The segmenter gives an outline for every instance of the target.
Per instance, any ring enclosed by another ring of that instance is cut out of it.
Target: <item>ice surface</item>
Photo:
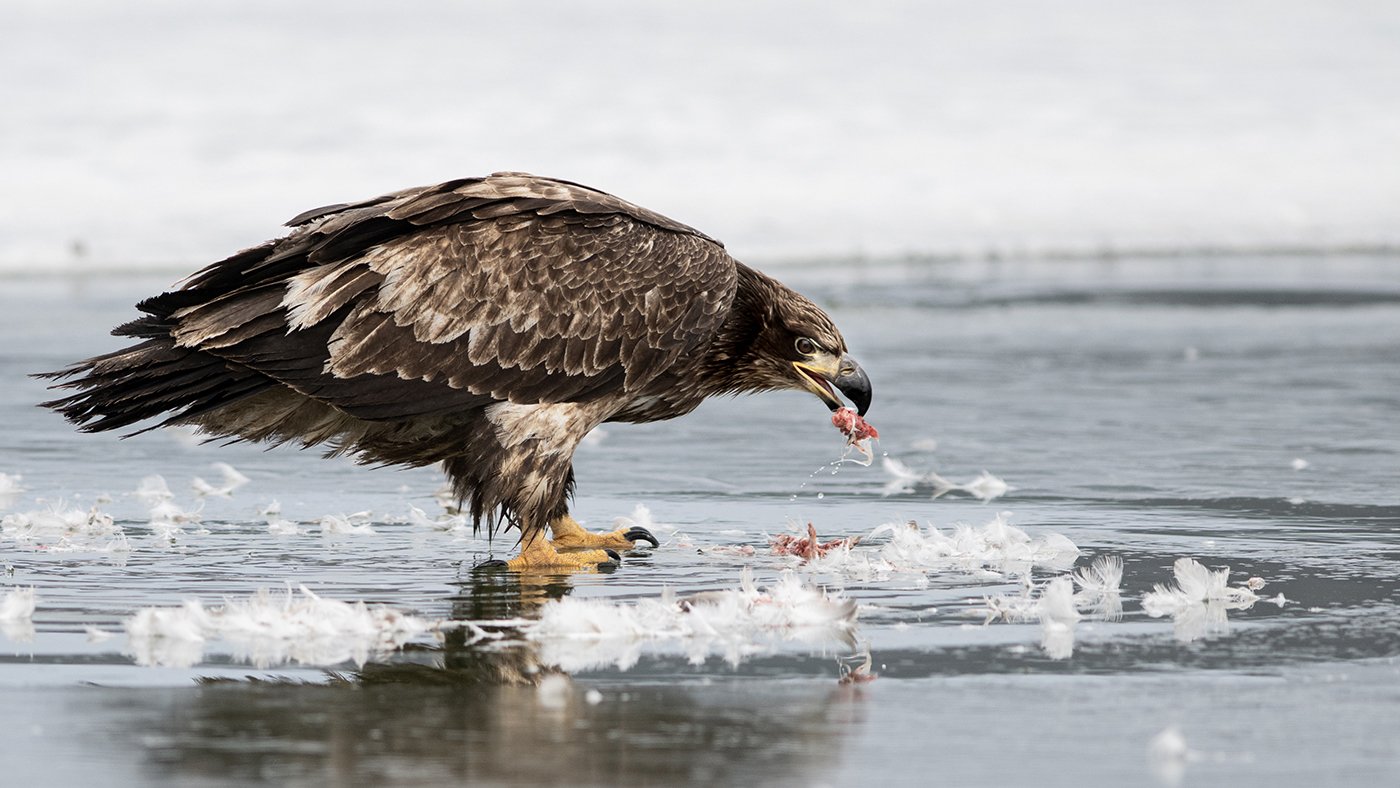
[[[130,731],[130,737],[78,737],[128,759],[137,777],[121,784],[151,782],[149,735],[180,739],[203,719],[216,745],[237,717],[254,726],[289,709],[282,688],[255,683],[209,692],[114,692],[125,699],[63,702],[67,695],[90,695],[90,683],[189,684],[192,675],[267,676],[207,638],[196,670],[141,670],[122,651],[121,617],[195,594],[207,608],[291,577],[329,598],[384,603],[423,616],[533,616],[545,600],[561,594],[614,601],[735,586],[740,563],[751,563],[760,588],[776,581],[780,560],[769,555],[760,534],[812,518],[825,535],[867,534],[877,523],[931,520],[949,538],[953,522],[982,526],[1002,507],[1016,510],[1011,522],[1038,540],[1049,530],[1066,536],[1087,555],[1124,557],[1123,624],[1105,624],[1079,602],[1072,664],[1051,661],[1041,647],[1045,632],[1038,614],[1016,624],[979,627],[967,613],[984,594],[1017,596],[1017,580],[1042,588],[1059,570],[919,569],[866,583],[855,572],[799,572],[806,583],[827,582],[860,605],[858,638],[869,641],[880,679],[862,704],[832,685],[834,649],[756,638],[774,651],[733,670],[715,656],[687,670],[683,640],[645,641],[641,658],[626,675],[613,671],[577,681],[600,688],[606,698],[587,723],[633,722],[626,747],[590,747],[632,762],[651,743],[644,771],[663,761],[736,763],[730,782],[791,782],[793,763],[817,763],[812,781],[896,783],[911,767],[935,769],[950,784],[1043,782],[1118,785],[1149,781],[1142,753],[1148,740],[1169,723],[1178,722],[1192,745],[1253,754],[1257,762],[1222,771],[1223,761],[1192,764],[1188,781],[1211,785],[1383,785],[1374,734],[1395,718],[1382,690],[1393,683],[1398,600],[1392,431],[1375,429],[1377,395],[1400,340],[1400,311],[1389,301],[1360,307],[1326,292],[1299,291],[1306,308],[1241,306],[1316,277],[1324,288],[1354,260],[1230,269],[1215,260],[1083,266],[1135,288],[1144,274],[1213,270],[1257,288],[1225,291],[1208,283],[1185,295],[1205,302],[1057,301],[1053,287],[1026,286],[1019,269],[1004,271],[1001,289],[977,289],[971,305],[932,309],[943,296],[942,268],[929,268],[930,285],[824,296],[825,268],[793,273],[852,335],[853,352],[875,373],[882,421],[908,434],[937,434],[944,441],[939,466],[912,452],[902,459],[920,470],[948,465],[949,449],[1031,491],[984,506],[972,498],[878,497],[885,473],[848,469],[824,482],[825,501],[787,497],[824,455],[831,439],[799,393],[705,405],[737,421],[699,416],[636,428],[619,425],[599,452],[579,461],[579,508],[602,529],[639,499],[652,503],[651,517],[680,524],[698,547],[752,541],[755,557],[700,556],[673,546],[630,557],[613,573],[530,580],[477,577],[464,570],[485,540],[447,545],[454,538],[382,514],[408,514],[410,502],[439,515],[427,494],[440,482],[433,469],[388,471],[317,459],[315,452],[207,445],[186,451],[159,433],[124,440],[73,433],[63,420],[34,411],[39,386],[22,375],[101,350],[131,304],[169,281],[75,283],[10,280],[1,317],[29,345],[0,356],[0,416],[9,450],[0,470],[22,474],[31,492],[2,514],[48,508],[34,496],[67,496],[83,516],[100,492],[129,490],[143,476],[163,472],[181,508],[198,503],[186,485],[226,458],[256,481],[199,513],[213,533],[172,552],[147,537],[148,507],[126,495],[98,507],[126,530],[134,555],[48,554],[0,536],[0,569],[16,585],[38,587],[35,645],[8,647],[7,696],[26,730],[26,713],[50,713],[46,730]],[[1177,556],[1191,556],[1212,569],[1232,565],[1229,587],[1255,574],[1304,601],[1280,614],[1262,599],[1208,645],[1176,645],[1169,620],[1140,611],[1142,593],[1170,580]],[[510,737],[533,692],[490,692],[501,715],[462,715],[440,691],[441,708],[363,701],[362,753],[385,752],[368,734],[443,721],[498,723],[437,739],[436,749],[358,763],[416,777],[419,763],[462,764],[463,743]],[[306,729],[241,738],[221,762],[235,770],[259,764],[270,748],[322,751],[325,714],[340,720],[345,692],[309,692]],[[465,646],[454,636],[434,655],[411,651],[370,660],[449,682],[491,671],[492,642]],[[35,776],[21,784],[60,784],[50,766],[72,759],[72,736],[11,737]],[[374,510],[377,536],[344,537],[331,551],[316,532],[325,512]],[[206,779],[200,760],[159,745],[170,782]],[[311,533],[273,537],[255,510],[280,497],[284,516]],[[888,731],[936,731],[941,746],[910,762],[908,745]],[[893,535],[885,533],[852,549],[848,568],[881,556]],[[1024,304],[978,306],[975,299],[1012,290]],[[84,643],[86,625],[120,631],[110,643]],[[1356,270],[1394,280],[1393,259]],[[325,774],[325,759],[306,760],[303,783]],[[317,681],[322,671],[277,668],[269,672]],[[1180,361],[1180,347],[1200,345],[1199,363]],[[1029,746],[1024,758],[1005,758],[1006,742]],[[1364,689],[1335,677],[1370,671]],[[1295,455],[1314,465],[1296,476],[1287,465]],[[1170,274],[1168,285],[1199,286],[1190,276]]]

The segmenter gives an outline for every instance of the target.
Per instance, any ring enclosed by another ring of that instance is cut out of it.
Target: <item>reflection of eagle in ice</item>
[[[870,400],[870,384],[828,316],[806,298],[730,257],[720,243],[684,225],[604,193],[571,183],[514,172],[396,192],[362,202],[312,210],[291,220],[292,232],[207,267],[179,288],[140,303],[144,316],[114,331],[144,342],[49,375],[78,378],[61,384],[79,392],[47,404],[90,431],[114,429],[168,413],[161,425],[191,424],[212,435],[277,443],[324,444],[369,463],[424,465],[441,462],[476,522],[515,524],[522,530],[522,552],[508,566],[578,566],[609,561],[608,550],[655,538],[641,530],[588,534],[567,513],[574,449],[588,432],[604,421],[647,422],[683,416],[711,395],[795,388],[813,391],[835,409],[840,405],[833,384],[865,412]]]

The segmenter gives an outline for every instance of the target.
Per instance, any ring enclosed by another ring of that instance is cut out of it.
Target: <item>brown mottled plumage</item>
[[[144,341],[53,374],[76,394],[46,404],[89,431],[116,429],[164,415],[158,426],[192,423],[208,434],[277,443],[326,444],[333,453],[355,453],[363,462],[423,465],[441,462],[477,522],[509,521],[531,534],[567,512],[573,450],[588,431],[604,421],[648,422],[684,415],[712,394],[804,387],[835,402],[821,376],[868,402],[868,382],[845,354],[845,341],[825,313],[805,298],[729,257],[722,245],[694,229],[604,193],[572,183],[516,173],[497,173],[310,211],[290,221],[293,232],[211,265],[179,287],[138,304],[144,316],[113,331]],[[801,373],[793,363],[805,360],[822,374]]]

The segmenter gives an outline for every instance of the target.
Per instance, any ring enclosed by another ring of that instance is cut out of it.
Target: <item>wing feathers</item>
[[[294,329],[304,328],[321,322],[362,294],[367,288],[379,284],[384,277],[364,266],[328,264],[304,272],[290,279],[281,300],[281,305],[288,310],[288,327]]]
[[[681,224],[608,195],[570,183],[513,173],[402,191],[359,203],[316,209],[294,218],[290,236],[240,253],[197,274],[184,289],[144,303],[156,321],[170,319],[177,342],[221,355],[363,419],[401,418],[477,406],[493,400],[523,403],[571,401],[610,394],[623,400],[670,365],[706,346],[728,309],[736,287],[735,263],[718,243]]]

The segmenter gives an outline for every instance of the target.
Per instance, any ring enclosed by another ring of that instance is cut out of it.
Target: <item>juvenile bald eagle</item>
[[[574,449],[588,432],[605,421],[650,422],[686,415],[707,396],[781,389],[808,389],[836,410],[838,388],[864,413],[871,399],[870,384],[831,319],[808,299],[732,258],[720,243],[685,225],[587,186],[519,173],[497,173],[307,211],[288,222],[292,232],[206,267],[177,288],[137,304],[145,315],[113,331],[142,342],[47,375],[77,393],[45,404],[88,431],[113,430],[164,415],[158,425],[194,425],[205,434],[254,441],[328,446],[330,454],[352,453],[363,462],[421,466],[440,462],[478,527],[518,526],[522,550],[508,568],[583,566],[617,560],[615,552],[655,538],[642,529],[587,533],[568,515]]]

